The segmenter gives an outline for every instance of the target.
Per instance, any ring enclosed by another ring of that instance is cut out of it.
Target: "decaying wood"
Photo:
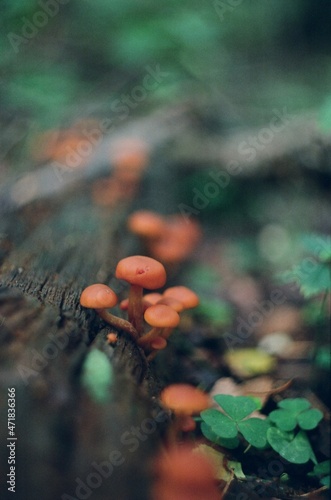
[[[157,445],[162,422],[153,423],[155,414],[160,411],[155,400],[159,387],[148,366],[144,354],[126,334],[120,331],[116,348],[109,347],[105,339],[108,328],[93,311],[82,308],[79,304],[79,296],[85,286],[94,282],[113,283],[120,295],[124,293],[126,287],[112,279],[116,263],[129,249],[121,234],[128,207],[124,204],[114,210],[95,207],[90,200],[88,185],[79,190],[55,202],[50,208],[39,203],[9,215],[3,223],[6,230],[6,243],[3,247],[0,281],[0,353],[1,415],[0,440],[2,445],[0,455],[2,472],[8,470],[6,441],[8,436],[7,423],[7,389],[14,386],[16,392],[16,498],[27,499],[83,498],[85,494],[94,498],[135,499],[148,498],[148,481],[151,452]],[[81,383],[82,365],[89,351],[96,347],[106,353],[114,370],[114,379],[111,389],[111,400],[103,405],[93,401]],[[11,498],[6,481],[6,474],[1,474],[1,498]],[[97,471],[98,464],[107,463],[113,469],[103,477]],[[35,215],[39,222],[29,224],[26,214]],[[17,234],[16,226],[24,228],[22,234]],[[110,455],[118,465],[110,465]],[[140,426],[147,421],[145,432]],[[90,474],[92,478],[89,487],[87,483]]]

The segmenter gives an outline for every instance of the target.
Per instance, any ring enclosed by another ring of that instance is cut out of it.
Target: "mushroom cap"
[[[144,314],[144,318],[147,323],[153,327],[157,327],[164,328],[169,327],[174,328],[179,324],[180,318],[177,312],[168,305],[160,304],[156,304],[151,306],[147,309]]]
[[[171,287],[164,291],[164,297],[171,297],[180,301],[183,305],[185,309],[194,308],[199,304],[199,297],[190,289],[184,286],[175,286]]]
[[[157,350],[161,350],[165,348],[167,345],[167,340],[160,336],[153,338],[149,344],[150,348]]]
[[[127,311],[129,308],[129,298],[124,298],[120,303],[120,309],[124,311]],[[142,304],[143,308],[143,312],[144,311],[153,304],[143,298]]]
[[[183,415],[192,415],[197,414],[206,409],[210,406],[210,399],[208,395],[199,389],[188,384],[171,384],[161,392],[160,398],[163,405],[171,410],[176,414]]]
[[[165,223],[163,217],[151,211],[145,210],[141,210],[133,213],[128,219],[128,227],[130,231],[139,236],[147,238],[157,238],[161,236],[164,231]]]
[[[159,477],[175,489],[180,486],[190,488],[190,486],[199,487],[211,486],[216,487],[215,483],[217,475],[217,470],[213,461],[199,451],[195,451],[187,444],[179,447],[175,447],[169,450],[168,453],[159,457],[156,462],[156,471]],[[220,496],[212,496],[212,498],[220,498]],[[194,496],[193,498],[204,498],[202,497]],[[180,498],[178,497],[172,496],[172,498]]]
[[[140,174],[147,165],[149,155],[147,143],[138,138],[132,137],[122,137],[113,143],[110,152],[110,160],[116,170],[116,175],[127,176],[127,173],[137,172],[135,174]]]
[[[184,306],[181,301],[178,300],[172,297],[164,297],[162,296],[157,302],[157,304],[161,304],[166,305],[170,307],[179,313],[179,312],[183,311],[184,307]]]
[[[143,299],[150,303],[152,305],[156,304],[162,297],[162,293],[152,292],[151,293],[145,294],[143,297]]]
[[[145,256],[136,255],[134,256],[126,257],[118,262],[115,275],[118,279],[122,279],[133,285],[138,285],[147,289],[156,289],[164,286],[166,279],[166,272],[164,266],[156,260]]]
[[[92,308],[97,309],[101,309],[114,307],[118,303],[118,298],[115,292],[110,288],[106,285],[102,284],[93,284],[84,289],[80,297],[80,304],[84,307]]]

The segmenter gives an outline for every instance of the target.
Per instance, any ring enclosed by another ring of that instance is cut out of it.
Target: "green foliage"
[[[165,99],[186,95],[188,83],[199,90],[205,89],[209,95],[213,93],[223,99],[227,92],[241,98],[243,104],[250,103],[252,96],[251,88],[241,76],[246,64],[245,53],[249,62],[257,55],[260,61],[261,47],[267,47],[271,54],[274,48],[277,56],[281,43],[287,48],[288,37],[305,18],[311,7],[302,5],[302,0],[275,1],[267,8],[261,3],[243,2],[236,7],[229,7],[223,15],[216,2],[166,1],[155,2],[126,0],[72,0],[64,4],[55,1],[57,12],[48,15],[43,2],[36,0],[5,0],[1,6],[1,18],[5,27],[0,35],[0,66],[3,75],[1,103],[7,105],[9,92],[14,110],[29,114],[37,125],[51,123],[61,124],[61,119],[65,118],[68,93],[75,98],[73,104],[78,105],[83,95],[89,102],[100,104],[115,93],[114,99],[121,95],[122,89],[130,82],[130,89],[145,76],[147,64],[159,64],[162,70],[170,74],[169,80],[161,83],[157,90],[158,95]],[[302,108],[311,104],[316,97],[306,93],[312,86],[301,86],[298,92],[296,82],[276,81],[271,71],[271,79],[264,74],[262,82],[254,81],[261,103],[252,105],[254,113],[260,108],[265,116],[266,107],[293,105],[294,101]],[[25,75],[27,66],[37,74],[41,71],[49,72],[50,84],[46,77],[39,78],[31,101],[29,92],[25,93],[25,86],[29,89],[31,79]],[[33,106],[38,96],[47,96],[55,103],[51,106]],[[231,191],[231,186],[214,202],[222,208]],[[21,41],[16,48],[11,45],[9,34],[20,37]],[[21,81],[23,88],[17,87],[18,101],[12,81]],[[276,102],[274,98],[276,86],[279,90]],[[327,101],[322,107],[326,111],[329,106]],[[40,20],[41,13],[45,20],[40,26]],[[317,93],[320,102],[325,97]],[[164,91],[170,86],[171,92]]]
[[[300,431],[296,434],[292,432],[286,432],[276,427],[270,427],[267,432],[267,438],[269,443],[273,449],[289,462],[296,464],[303,464],[307,462],[311,459],[314,463],[317,463],[316,458],[312,449],[307,435],[304,431]]]
[[[300,263],[296,265],[289,271],[283,273],[280,277],[283,282],[295,282],[300,288],[301,293],[307,298],[323,293],[328,293],[331,289],[331,237],[318,235],[305,235],[302,240],[303,246],[310,256],[303,259]]]
[[[266,434],[269,426],[267,421],[255,417],[248,418],[253,412],[260,408],[260,402],[250,397],[242,396],[218,395],[213,398],[225,413],[222,413],[215,409],[209,409],[202,412],[201,417],[206,426],[202,427],[202,431],[207,438],[216,437],[216,439],[211,439],[222,445],[231,448],[236,447],[239,443],[238,434],[242,435],[248,443],[257,448],[263,448],[267,445]]]
[[[243,439],[253,447],[262,449],[270,445],[275,451],[289,462],[296,464],[302,464],[312,460],[313,463],[318,464],[306,431],[317,427],[324,415],[318,410],[313,408],[305,398],[288,398],[278,403],[278,409],[271,412],[267,419],[249,417],[253,412],[261,408],[260,402],[253,398],[246,396],[216,395],[213,400],[221,407],[222,412],[215,409],[208,409],[201,413],[202,422],[201,429],[204,436],[211,441],[222,446],[232,449],[237,447]]]
[[[311,430],[315,428],[324,416],[320,410],[311,408],[309,401],[304,398],[290,398],[279,402],[278,404],[279,408],[273,411],[269,414],[269,418],[281,431],[293,431],[297,425],[304,430]]]
[[[106,354],[104,352],[94,349],[88,353],[84,362],[81,379],[82,384],[85,388],[92,399],[98,403],[105,403],[109,397],[109,389],[113,380],[113,371],[112,366]]]
[[[233,312],[231,307],[228,303],[215,299],[201,299],[199,306],[195,309],[195,313],[203,316],[205,322],[211,323],[215,326],[221,326],[228,325],[231,321],[233,316]]]
[[[321,484],[330,488],[330,471],[331,461],[327,460],[322,462],[315,465],[313,471],[309,472],[307,475],[311,477],[315,477],[319,478]]]

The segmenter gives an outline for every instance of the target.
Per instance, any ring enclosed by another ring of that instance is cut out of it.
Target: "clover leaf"
[[[204,436],[210,441],[215,443],[221,446],[225,447],[229,449],[233,449],[237,448],[239,444],[239,440],[237,436],[234,438],[222,438],[212,431],[212,430],[205,422],[201,422],[201,431]]]
[[[294,433],[282,431],[281,429],[274,427],[270,427],[267,431],[267,438],[270,445],[275,451],[289,462],[296,464],[303,464],[307,462],[311,459],[316,465],[318,463],[312,449],[308,438],[305,432],[301,430],[295,435]]]
[[[218,395],[213,398],[219,405],[225,414],[215,409],[209,409],[202,412],[201,417],[203,421],[201,425],[201,429],[205,437],[223,446],[230,448],[236,448],[239,444],[238,432],[240,432],[246,441],[257,448],[264,448],[267,444],[267,431],[269,427],[269,422],[258,418],[248,418],[253,412],[261,407],[261,403],[253,398],[245,396]]]
[[[279,402],[278,405],[279,409],[273,411],[269,414],[269,418],[281,431],[292,431],[298,426],[304,430],[310,430],[315,428],[323,417],[323,415],[321,411],[317,409],[312,409],[309,401],[304,398],[289,398]]]
[[[326,460],[315,465],[313,471],[309,472],[307,476],[313,477],[317,477],[320,479],[320,483],[324,486],[330,487],[330,468],[331,464],[330,460]]]

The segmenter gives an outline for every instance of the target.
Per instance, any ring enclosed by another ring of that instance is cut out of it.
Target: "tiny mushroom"
[[[84,289],[80,297],[80,303],[83,307],[95,309],[101,318],[109,324],[119,329],[127,331],[130,334],[135,338],[137,338],[137,333],[134,327],[127,321],[114,315],[107,311],[107,308],[112,308],[117,304],[118,300],[116,293],[111,288],[104,284],[93,284]]]
[[[175,286],[171,287],[164,291],[164,297],[170,297],[176,299],[182,303],[184,307],[184,309],[188,309],[196,307],[199,303],[199,297],[190,289],[184,286]]]
[[[140,210],[133,213],[128,219],[128,227],[131,232],[144,239],[148,241],[155,240],[160,238],[164,232],[165,228],[165,222],[162,216],[158,214],[151,211],[145,210]]]
[[[222,500],[222,495],[217,486],[217,470],[215,464],[206,455],[199,451],[194,449],[189,445],[185,444],[180,447],[173,447],[165,454],[160,455],[156,460],[154,464],[156,479],[152,489],[152,500],[172,500],[176,499],[185,500],[199,500],[203,499],[214,500]]]
[[[180,320],[179,314],[173,309],[169,306],[164,304],[155,304],[146,309],[144,316],[145,321],[153,328],[140,338],[138,342],[140,346],[145,346],[151,342],[155,337],[163,336],[163,330],[171,328],[172,329],[178,325]]]
[[[170,297],[165,297],[163,296],[155,303],[160,304],[167,305],[179,313],[184,310],[184,306],[183,303],[175,298],[168,296]]]
[[[167,345],[167,340],[162,337],[159,336],[154,338],[150,341],[149,346],[148,346],[151,350],[147,356],[147,360],[149,361],[153,360],[159,351],[165,349]]]
[[[125,258],[119,261],[117,265],[115,274],[118,279],[122,279],[130,283],[129,300],[128,312],[129,320],[138,332],[139,337],[143,332],[143,298],[142,296],[144,288],[151,290],[161,288],[166,283],[166,272],[163,265],[156,260],[145,256],[136,255]]]
[[[175,416],[174,426],[171,430],[172,434],[170,434],[170,441],[176,441],[178,435],[180,431],[185,430],[187,423],[187,417],[191,417],[198,414],[210,406],[210,399],[208,395],[199,389],[189,384],[172,384],[168,386],[161,392],[160,399],[163,406],[174,412]]]

